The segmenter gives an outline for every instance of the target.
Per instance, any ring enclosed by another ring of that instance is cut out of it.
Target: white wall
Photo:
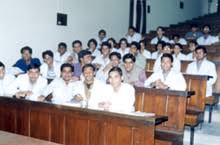
[[[129,0],[0,0],[0,16],[1,20],[0,27],[0,40],[1,44],[0,51],[0,61],[3,61],[7,65],[12,65],[20,56],[19,52],[21,47],[28,45],[32,47],[34,52],[33,56],[41,57],[42,50],[49,49],[56,50],[58,42],[63,41],[67,43],[70,50],[72,41],[75,39],[79,39],[83,41],[86,45],[87,40],[93,37],[96,37],[98,30],[102,28],[107,30],[107,35],[112,36],[118,39],[126,34],[129,18]],[[59,12],[68,13],[68,26],[66,27],[56,25],[56,13]]]
[[[209,5],[208,1],[210,0],[202,0],[202,7],[201,11],[202,15],[208,14],[209,13],[213,13],[217,12],[217,6],[218,0],[212,0],[212,2],[210,4],[210,11],[208,7]]]

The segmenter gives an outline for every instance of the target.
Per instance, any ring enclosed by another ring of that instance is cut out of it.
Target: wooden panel
[[[30,136],[29,128],[30,128],[29,120],[30,118],[29,113],[30,113],[28,109],[26,107],[20,108],[18,106],[18,109],[16,111],[17,118],[16,119],[17,124],[16,125],[16,133],[19,134],[27,136]]]

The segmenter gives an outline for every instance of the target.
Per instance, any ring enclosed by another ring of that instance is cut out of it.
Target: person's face
[[[162,61],[161,59],[161,66],[162,70],[166,72],[170,71],[170,70],[172,67],[172,63],[170,59],[171,58],[166,57],[163,57]]]
[[[131,36],[133,36],[135,32],[133,29],[128,29],[128,34]]]
[[[90,48],[94,50],[96,49],[96,46],[94,42],[90,42],[89,47]]]
[[[86,67],[88,68],[85,68],[83,73],[85,80],[85,82],[91,82],[89,83],[93,82],[95,74],[96,73],[92,70],[94,69],[90,67]]]
[[[203,60],[206,56],[206,55],[203,51],[202,49],[198,49],[195,53],[196,60],[198,61]]]
[[[174,42],[177,43],[179,41],[179,37],[175,36],[174,38]]]
[[[126,59],[124,63],[125,70],[128,72],[132,71],[134,67],[134,61],[133,63],[132,59]]]
[[[103,40],[105,37],[105,33],[101,32],[99,35],[100,40]]]
[[[162,36],[164,33],[164,31],[160,28],[158,28],[157,31],[158,36]]]
[[[141,50],[144,50],[145,49],[145,45],[142,41],[140,44]]]
[[[162,44],[158,44],[157,46],[157,50],[160,52],[162,52]]]
[[[110,52],[110,48],[109,50],[108,46],[102,46],[102,47],[101,51],[104,56],[108,56]]]
[[[82,49],[82,45],[81,47],[80,43],[75,43],[73,47],[73,51],[78,54]]]
[[[64,67],[62,71],[61,70],[61,75],[62,79],[66,82],[68,82],[72,79],[72,75],[73,73],[70,67]]]
[[[31,58],[31,54],[28,50],[24,50],[22,54],[22,58],[25,60],[30,60]]]
[[[92,62],[92,58],[91,55],[86,55],[82,58],[82,62],[85,64],[88,64]]]
[[[28,72],[29,80],[32,84],[35,83],[38,79],[40,75],[40,73],[39,69],[30,69]]]
[[[45,55],[43,59],[46,64],[49,65],[53,64],[53,58],[51,56],[47,55]]]
[[[131,54],[136,55],[138,51],[136,46],[135,45],[131,45],[130,49],[130,53],[133,53]]]
[[[166,45],[163,49],[163,53],[171,53],[171,49],[170,46]]]
[[[110,60],[113,66],[114,67],[119,65],[120,63],[120,61],[117,56],[113,55],[113,57],[112,55]]]
[[[174,49],[174,54],[179,54],[181,50],[178,45],[175,45],[173,51]]]
[[[121,41],[120,46],[120,48],[124,49],[127,48],[127,43],[125,41]]]
[[[109,81],[110,85],[114,88],[118,88],[121,84],[122,80],[122,78],[118,72],[116,71],[112,71],[109,75]]]
[[[208,26],[205,26],[203,29],[204,34],[209,34],[210,30]]]
[[[191,52],[195,50],[196,46],[194,43],[189,43],[189,48]]]
[[[5,68],[4,67],[0,67],[0,79],[3,79],[5,75]]]
[[[58,49],[58,51],[61,55],[65,53],[66,52],[66,48],[64,46],[60,46]]]

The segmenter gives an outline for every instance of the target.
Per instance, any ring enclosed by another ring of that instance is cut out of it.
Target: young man
[[[197,24],[192,24],[191,27],[191,31],[187,32],[185,35],[185,39],[190,40],[195,40],[202,36],[203,35],[201,31],[199,29]]]
[[[152,44],[156,44],[160,41],[163,41],[167,43],[169,42],[169,39],[168,38],[164,36],[165,31],[164,31],[163,27],[159,26],[157,29],[157,36],[152,39],[150,43]]]
[[[173,58],[171,54],[166,53],[162,55],[161,60],[161,71],[154,72],[145,82],[144,85],[145,87],[149,87],[161,89],[179,90],[184,91],[186,88],[186,84],[185,80],[183,76],[180,72],[176,72],[172,70],[172,68]]]
[[[40,69],[39,65],[35,64],[33,64],[29,65],[29,66],[26,74],[19,75],[11,85],[9,86],[8,91],[9,94],[17,96],[15,97],[17,98],[24,98],[36,101],[38,97],[42,93],[43,89],[47,86],[47,80],[43,77],[40,74]]]
[[[78,60],[78,54],[82,49],[82,42],[80,40],[76,40],[72,42],[72,53],[68,58],[68,63],[72,64],[77,63],[78,63],[79,58]]]
[[[37,58],[32,58],[32,49],[28,46],[24,46],[26,47],[21,48],[21,51],[20,52],[22,56],[22,58],[17,61],[13,66],[13,67],[17,67],[23,71],[23,73],[26,73],[30,65],[35,64],[37,64],[39,66],[41,65],[40,60]],[[17,75],[19,74],[14,74]]]
[[[67,62],[68,60],[68,58],[71,54],[67,51],[67,47],[66,43],[62,42],[61,41],[58,45],[58,53],[57,51],[54,55],[54,60],[59,63],[62,64]]]
[[[205,75],[213,77],[208,79],[207,84],[206,95],[207,97],[212,96],[212,87],[213,85],[216,81],[217,77],[216,68],[215,64],[210,61],[206,59],[207,53],[207,52],[206,48],[202,46],[198,46],[195,50],[195,54],[196,60],[189,64],[187,68],[186,73],[190,74]]]
[[[14,81],[15,77],[12,75],[6,74],[5,70],[5,66],[1,61],[0,63],[0,96],[5,96],[3,95],[8,96],[9,94],[8,95],[7,90],[11,83]]]
[[[128,31],[126,35],[126,38],[129,44],[132,42],[136,42],[139,43],[142,37],[141,34],[140,34],[135,30],[137,29],[132,26],[131,25],[128,29]]]
[[[203,36],[202,36],[197,39],[197,43],[200,45],[211,45],[217,42],[216,38],[214,36],[210,35],[210,31],[211,29],[210,25],[204,25],[203,28]]]
[[[100,48],[102,43],[105,42],[107,42],[108,38],[107,40],[107,35],[105,30],[104,29],[100,29],[102,30],[99,30],[97,40],[96,39],[98,46],[96,47]]]
[[[74,69],[72,65],[67,63],[63,63],[65,64],[62,64],[60,69],[61,73],[61,77],[59,78],[54,79],[44,90],[42,93],[42,95],[38,98],[41,102],[42,101],[49,95],[52,94],[52,102],[58,104],[62,104],[68,102],[70,102],[74,97],[75,93],[75,89],[74,82],[72,79],[72,75],[74,71]]]
[[[96,40],[94,39],[90,39],[87,44],[88,48],[87,50],[91,52],[92,53],[92,57],[95,58],[99,57],[101,54],[100,50],[97,48],[97,44],[98,45]]]

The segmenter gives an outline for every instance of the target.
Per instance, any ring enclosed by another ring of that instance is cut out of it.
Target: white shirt
[[[53,78],[48,78],[48,69],[49,71],[48,66],[46,63],[44,63],[40,66],[40,70],[41,74],[44,78],[53,79],[55,79]],[[58,77],[60,77],[60,71],[61,63],[55,62],[54,60],[53,65],[53,70],[55,74],[55,78],[60,78]]]
[[[115,51],[121,54],[121,59],[123,59],[123,56],[129,53],[130,52],[130,48],[125,48],[125,50],[123,52],[121,48],[120,48]]]
[[[170,70],[170,71],[165,79],[162,71],[155,72],[145,81],[144,86],[146,87],[150,87],[151,83],[152,83],[159,79],[166,85],[171,89],[169,90],[174,90],[185,91],[186,89],[186,82],[182,74],[183,73],[172,71],[174,70]]]
[[[22,91],[30,91],[34,94],[30,96],[27,96],[27,100],[28,99],[36,101],[37,99],[41,94],[43,90],[47,85],[47,80],[41,76],[39,76],[39,77],[35,83],[33,84],[31,84],[29,78],[28,74],[21,74],[23,75],[19,75],[15,80],[9,87],[8,89],[8,93],[11,95],[15,95],[17,92]]]
[[[216,68],[215,64],[210,61],[206,59],[205,58],[202,62],[202,63],[199,69],[197,69],[197,62],[195,61],[191,62],[193,63],[188,64],[188,66],[186,72],[186,73],[190,74],[205,75],[211,76],[214,78],[210,78],[207,82],[206,96],[209,97],[207,96],[212,96],[212,85],[216,82],[217,78]]]
[[[135,32],[133,36],[128,35],[127,37],[126,35],[126,38],[128,42],[129,43],[134,42],[132,41],[137,42],[139,43],[142,37],[141,34]]]
[[[42,94],[42,95],[46,97],[47,96],[52,93],[53,99],[52,97],[52,102],[58,104],[62,104],[68,102],[70,102],[74,97],[75,94],[76,96],[75,90],[76,86],[75,88],[75,83],[72,81],[70,81],[67,85],[65,82],[62,78],[57,78],[51,82],[45,89]]]
[[[4,95],[8,96],[9,94],[7,92],[8,87],[11,85],[15,78],[14,76],[9,74],[5,74],[5,76],[1,79],[0,80],[0,96],[4,96]]]
[[[98,36],[96,39],[98,45],[96,46],[99,48],[100,48],[102,43],[105,42],[107,42],[108,38],[106,37],[102,39],[104,40],[100,40],[100,38]]]
[[[202,36],[197,39],[197,43],[200,45],[210,45],[217,42],[215,37],[210,35],[208,35],[207,39],[206,37],[206,40],[204,36]]]
[[[101,53],[99,49],[97,47],[93,52],[91,49],[87,49],[92,53],[92,56],[96,58],[96,57],[100,57],[101,55]]]
[[[179,59],[180,61],[183,60],[187,60],[187,59],[186,55],[180,52],[177,56],[174,54],[173,55],[174,60],[175,59]]]
[[[178,42],[176,43],[180,43],[182,45],[187,45],[187,41],[183,38],[180,38]],[[171,45],[172,44],[175,44],[174,40],[170,40]]]
[[[59,55],[61,54],[59,52],[55,52],[54,56],[54,60],[57,62],[62,64],[67,62],[68,57],[71,55],[67,50],[63,55]]]
[[[108,87],[108,91],[105,93],[109,95],[107,102],[108,100],[111,104],[109,110],[115,112],[130,112],[134,111],[135,94],[135,90],[133,86],[129,84],[125,83],[121,83],[121,85],[119,91],[117,92],[114,91],[112,86],[110,85],[106,86]]]
[[[94,64],[98,64],[102,67],[105,67],[110,61],[109,57],[104,58],[103,55],[100,56],[94,59],[92,63]]]
[[[153,38],[150,43],[153,44],[157,44],[158,42],[159,41],[157,36]],[[167,37],[163,36],[162,37],[161,41],[163,41],[167,43],[168,41],[169,43],[169,39]]]
[[[157,52],[153,52],[151,56],[152,59],[156,59],[160,56],[159,51],[155,51]]]
[[[144,50],[141,54],[147,59],[151,59],[151,54],[148,50]]]
[[[189,52],[191,53],[187,54],[186,58],[188,59],[186,60],[192,61],[196,59],[195,56],[193,59],[193,52]]]

